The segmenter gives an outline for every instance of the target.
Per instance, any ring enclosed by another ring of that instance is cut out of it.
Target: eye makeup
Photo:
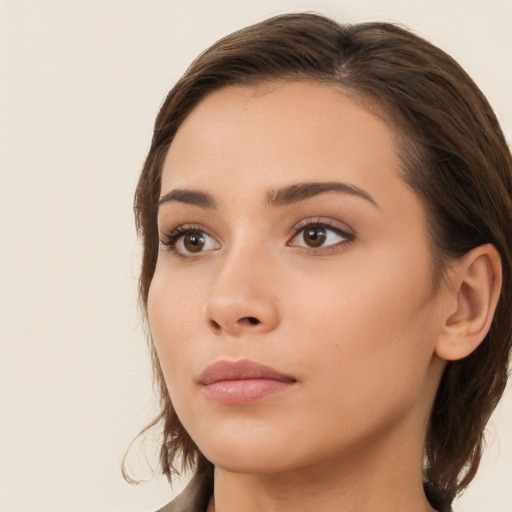
[[[210,235],[209,235],[203,226],[195,224],[182,224],[160,237],[160,246],[177,257],[184,258],[197,256],[210,251],[220,249],[220,244]]]
[[[293,227],[291,236],[286,240],[285,245],[309,254],[320,255],[336,252],[343,249],[354,240],[355,236],[351,229],[343,223],[327,217],[310,217],[302,220]],[[190,223],[177,226],[161,236],[160,241],[161,248],[182,259],[195,258],[205,255],[221,248],[221,244],[203,225]]]
[[[307,218],[299,222],[293,229],[294,233],[292,237],[287,243],[288,246],[303,249],[318,254],[340,250],[355,239],[355,236],[350,228],[346,225],[340,226],[340,222],[333,219],[322,217]]]

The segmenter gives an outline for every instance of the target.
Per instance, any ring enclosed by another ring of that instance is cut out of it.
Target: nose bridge
[[[209,327],[217,334],[223,332],[233,335],[240,335],[246,332],[267,332],[275,328],[279,321],[278,305],[271,284],[275,269],[272,264],[272,257],[262,246],[246,238],[239,243],[226,250],[226,254],[220,265],[211,290],[205,310],[205,319]]]

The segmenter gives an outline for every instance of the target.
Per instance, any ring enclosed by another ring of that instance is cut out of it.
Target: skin
[[[150,328],[172,401],[184,427],[207,458],[215,464],[215,505],[218,511],[427,511],[432,510],[423,493],[421,472],[426,422],[445,362],[435,352],[445,332],[447,313],[457,307],[453,291],[444,285],[434,286],[424,207],[403,181],[392,129],[355,97],[329,86],[306,82],[223,88],[202,100],[181,125],[165,160],[162,178],[162,197],[177,189],[208,193],[216,208],[190,204],[183,197],[161,203],[157,222],[162,240],[179,225],[203,231],[205,243],[198,252],[188,252],[185,235],[177,240],[172,251],[162,244],[148,298]],[[209,399],[198,382],[201,371],[220,358],[234,361],[244,358],[268,365],[296,379],[285,390],[244,406],[223,405]],[[268,199],[276,189],[312,182],[349,184],[369,197],[341,190],[323,192],[294,203],[268,206]],[[325,222],[339,231],[327,231],[326,243],[315,250],[300,230],[305,222]]]

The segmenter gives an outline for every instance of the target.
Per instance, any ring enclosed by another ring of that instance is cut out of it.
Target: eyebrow
[[[356,186],[339,182],[314,182],[297,184],[279,189],[272,189],[267,192],[265,201],[265,205],[271,207],[285,206],[306,200],[318,195],[330,192],[340,192],[349,195],[359,197],[368,201],[378,208],[376,201],[364,190]],[[213,197],[204,192],[186,189],[175,189],[166,194],[159,199],[158,207],[170,202],[178,202],[193,205],[205,209],[216,209],[217,205]]]
[[[184,189],[175,189],[166,194],[159,199],[158,206],[171,202],[178,202],[192,205],[207,209],[216,209],[216,203],[210,195],[203,192]]]
[[[293,185],[277,190],[272,190],[267,193],[266,202],[267,206],[283,206],[303,201],[318,195],[330,192],[340,192],[349,195],[359,197],[368,201],[378,208],[376,201],[364,190],[356,186],[339,182],[314,182],[312,183],[305,183]]]

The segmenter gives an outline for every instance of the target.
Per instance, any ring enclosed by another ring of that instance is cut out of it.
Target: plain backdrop
[[[137,309],[136,296],[139,250],[133,226],[132,199],[137,178],[150,141],[153,120],[167,91],[197,54],[226,33],[281,12],[311,10],[322,12],[346,23],[382,19],[402,22],[451,53],[470,73],[493,104],[510,142],[512,135],[512,1],[502,0],[430,0],[330,1],[260,0],[256,1],[142,0],[5,0],[0,3],[0,459],[0,510],[9,512],[152,511],[170,500],[173,492],[165,480],[156,478],[144,464],[144,456],[135,454],[130,463],[148,483],[133,487],[125,483],[120,474],[121,459],[132,438],[152,417],[155,408],[148,355]],[[477,479],[455,508],[461,512],[512,512],[512,395],[510,388],[489,427],[489,447]]]

